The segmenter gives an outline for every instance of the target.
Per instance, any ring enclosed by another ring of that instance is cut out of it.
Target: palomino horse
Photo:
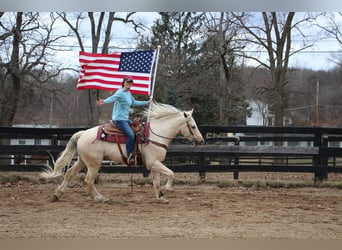
[[[160,184],[160,174],[167,176],[167,182],[163,188],[166,190],[172,190],[172,184],[174,177],[174,172],[162,164],[166,156],[167,148],[169,144],[177,134],[181,134],[190,141],[199,144],[203,144],[203,138],[192,115],[193,111],[181,111],[170,105],[157,103],[152,103],[149,108],[144,111],[144,115],[150,117],[150,130],[149,143],[145,144],[139,145],[143,162],[147,169],[151,171],[153,183],[153,187],[157,199],[162,203],[168,203],[168,200],[163,197]],[[97,191],[94,185],[94,181],[97,175],[103,159],[108,159],[117,162],[123,163],[122,157],[117,146],[112,143],[95,139],[98,131],[98,127],[94,127],[87,130],[76,132],[67,143],[66,147],[54,164],[54,170],[50,167],[45,170],[41,175],[45,178],[52,178],[62,175],[65,167],[70,165],[73,157],[77,151],[78,156],[77,160],[72,167],[67,170],[63,181],[54,192],[54,200],[57,201],[64,193],[71,178],[85,167],[88,169],[84,182],[93,195],[95,200],[105,202],[109,200]],[[126,154],[125,147],[123,143],[122,148],[123,153]]]

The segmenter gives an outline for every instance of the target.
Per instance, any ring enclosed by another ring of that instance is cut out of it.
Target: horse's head
[[[182,114],[184,114],[185,122],[180,128],[180,133],[185,137],[191,142],[193,142],[197,145],[203,144],[204,142],[204,140],[201,133],[198,128],[196,123],[193,117],[192,118],[193,110],[190,111],[187,111]]]

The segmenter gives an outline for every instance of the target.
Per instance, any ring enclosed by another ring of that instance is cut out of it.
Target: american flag
[[[133,77],[134,82],[131,88],[131,92],[135,94],[150,95],[151,91],[151,83],[152,71],[155,55],[155,50],[150,50],[148,51],[122,52],[118,52],[111,54],[102,54],[83,52],[79,52],[79,60],[81,68],[79,80],[77,86],[77,90],[92,89],[99,89],[111,91],[116,90],[122,87],[122,81],[124,77],[129,75]]]

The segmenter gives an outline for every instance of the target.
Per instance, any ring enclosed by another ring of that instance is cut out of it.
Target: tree
[[[235,19],[243,19],[245,15],[244,13],[238,14],[234,14],[227,12],[222,12],[217,15],[210,13],[205,14],[206,20],[205,26],[208,36],[205,44],[208,50],[211,44],[214,54],[211,60],[218,62],[218,76],[214,78],[217,83],[218,87],[214,88],[215,93],[218,101],[219,117],[219,123],[223,125],[237,122],[239,119],[237,114],[241,114],[241,106],[245,106],[240,102],[244,99],[243,92],[243,88],[241,88],[241,81],[238,80],[239,71],[237,67],[237,60],[236,56],[237,52],[242,50],[245,46],[243,42],[239,39],[241,30],[237,24]]]
[[[342,48],[342,12],[330,12],[325,14],[324,16],[326,19],[325,25],[323,25],[318,22],[317,25],[320,29],[322,29],[324,33],[327,37],[335,40],[340,44],[340,48]],[[342,66],[342,57],[336,57],[337,58],[333,58],[334,61],[337,65]]]
[[[280,12],[269,12],[271,13],[261,12],[261,22],[257,19],[258,15],[252,15],[248,22],[244,21],[247,19],[237,19],[241,27],[247,31],[247,35],[246,40],[255,45],[265,50],[267,54],[267,62],[255,56],[243,55],[247,58],[255,60],[262,66],[269,70],[270,77],[273,87],[265,91],[271,91],[273,99],[270,105],[273,108],[275,117],[275,126],[283,126],[284,109],[286,106],[285,88],[288,83],[287,75],[288,73],[290,56],[313,45],[311,44],[302,46],[298,49],[292,50],[292,38],[294,30],[298,30],[303,36],[305,34],[301,33],[299,25],[307,21],[312,20],[311,18],[301,18],[295,22],[294,21],[295,12],[282,13]]]
[[[152,28],[153,35],[150,42],[142,41],[140,45],[145,47],[161,45],[161,50],[157,78],[157,86],[155,96],[161,100],[182,108],[186,107],[194,108],[196,118],[200,124],[212,124],[218,122],[222,124],[235,124],[241,121],[242,114],[241,110],[246,108],[244,103],[239,74],[238,63],[233,52],[243,47],[238,41],[238,32],[235,24],[231,22],[229,13],[220,13],[217,18],[214,14],[206,13],[180,12],[173,13],[161,12],[161,17]]]
[[[71,17],[64,13],[58,13],[58,14],[70,28],[76,37],[81,51],[85,51],[85,44],[86,40],[82,38],[83,34],[81,30],[81,24],[84,19],[88,19],[90,25],[91,43],[92,41],[91,52],[94,53],[101,53],[105,54],[109,53],[111,37],[112,37],[112,26],[115,21],[132,24],[134,29],[138,32],[140,29],[144,29],[144,25],[140,23],[133,20],[132,17],[135,13],[135,12],[126,13],[125,17],[121,17],[115,12],[102,12],[100,13],[88,12],[87,15],[84,13],[73,13]],[[100,116],[100,108],[95,105],[97,99],[99,99],[102,92],[96,89],[87,90],[88,94],[88,102],[89,112],[87,112],[88,115],[89,125],[94,126],[98,124]],[[103,41],[101,46],[100,43],[101,41]]]
[[[193,82],[189,74],[189,70],[195,62],[197,45],[195,37],[201,33],[202,18],[202,14],[190,12],[160,12],[161,17],[152,28],[151,47],[155,47],[161,44],[161,51],[159,61],[157,84],[158,88],[156,90],[155,96],[163,101],[174,98],[167,95],[176,95],[181,103],[173,103],[177,106],[191,106],[188,90],[185,89],[185,85],[189,86],[189,81]],[[190,86],[194,86],[192,83]]]
[[[0,65],[2,76],[0,84],[1,89],[0,96],[1,103],[0,110],[0,126],[8,126],[12,125],[19,103],[22,94],[24,82],[31,82],[39,85],[46,82],[60,73],[64,69],[58,66],[54,67],[50,60],[54,54],[53,43],[64,37],[63,35],[54,36],[54,26],[57,19],[53,15],[49,15],[49,22],[43,22],[39,13],[28,12],[28,13],[19,12],[15,13],[1,13],[0,18],[0,36],[1,54]]]

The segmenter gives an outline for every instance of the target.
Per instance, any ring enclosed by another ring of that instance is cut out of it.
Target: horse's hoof
[[[166,186],[162,189],[164,190],[174,192],[172,191],[176,191],[172,188],[174,187],[170,187]]]
[[[56,202],[60,199],[56,196],[58,195],[53,195],[50,200],[52,202]]]
[[[95,201],[101,203],[107,203],[111,200],[109,198],[101,197],[97,198],[95,198]]]
[[[104,198],[103,201],[103,203],[108,203],[106,204],[111,203],[111,199],[107,198]]]
[[[105,204],[114,204],[114,201],[112,199],[108,199],[105,201],[102,202]]]
[[[160,199],[159,197],[159,202],[162,204],[169,204],[169,201],[163,197],[161,197]]]

